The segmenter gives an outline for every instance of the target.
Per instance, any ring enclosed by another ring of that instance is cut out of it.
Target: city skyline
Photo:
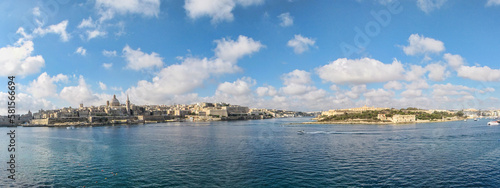
[[[119,101],[125,101],[129,94],[132,103],[139,105],[156,104],[192,104],[200,102],[224,102],[257,108],[315,111],[368,106],[401,108],[410,107],[429,109],[500,109],[500,67],[497,62],[500,55],[500,37],[496,37],[499,30],[500,0],[473,1],[419,0],[415,2],[391,0],[365,1],[323,1],[313,2],[297,0],[270,1],[262,0],[220,0],[208,2],[201,0],[169,1],[149,0],[136,0],[124,1],[98,0],[80,2],[60,1],[39,1],[35,3],[8,1],[0,3],[1,27],[0,36],[0,80],[7,86],[7,76],[16,75],[16,109],[19,113],[78,106],[81,102],[86,106],[103,105],[116,94]],[[7,106],[7,88],[0,90],[0,105]]]

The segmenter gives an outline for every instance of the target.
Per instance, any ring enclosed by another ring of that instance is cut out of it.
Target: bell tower
[[[131,115],[130,102],[128,94],[127,93],[126,107],[127,115]]]

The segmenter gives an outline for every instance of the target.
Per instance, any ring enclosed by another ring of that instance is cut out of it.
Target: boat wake
[[[305,132],[304,130],[303,134],[343,134],[360,135],[367,135],[380,134],[382,133],[374,132],[345,132],[329,131],[321,131]]]

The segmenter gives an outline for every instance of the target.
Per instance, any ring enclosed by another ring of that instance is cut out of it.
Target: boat
[[[488,125],[500,125],[500,120],[496,120],[498,121],[491,121],[486,124]]]
[[[475,117],[474,121],[478,121],[477,117],[476,119]]]
[[[464,122],[468,121],[466,120],[468,119],[464,119]]]
[[[297,134],[301,135],[305,134],[305,131],[304,130],[300,130],[296,132],[298,133]]]

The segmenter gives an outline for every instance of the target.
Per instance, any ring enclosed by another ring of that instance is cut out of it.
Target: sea
[[[308,118],[285,118],[260,120],[205,122],[179,122],[137,125],[123,125],[92,127],[78,127],[74,129],[49,127],[34,127],[0,128],[0,187],[276,187],[500,187],[500,126],[487,126],[488,120],[413,124],[385,125],[296,124],[312,120]],[[11,153],[7,152],[10,139],[7,133],[15,129],[15,180],[9,179],[8,163]],[[298,134],[302,129],[305,134]]]

